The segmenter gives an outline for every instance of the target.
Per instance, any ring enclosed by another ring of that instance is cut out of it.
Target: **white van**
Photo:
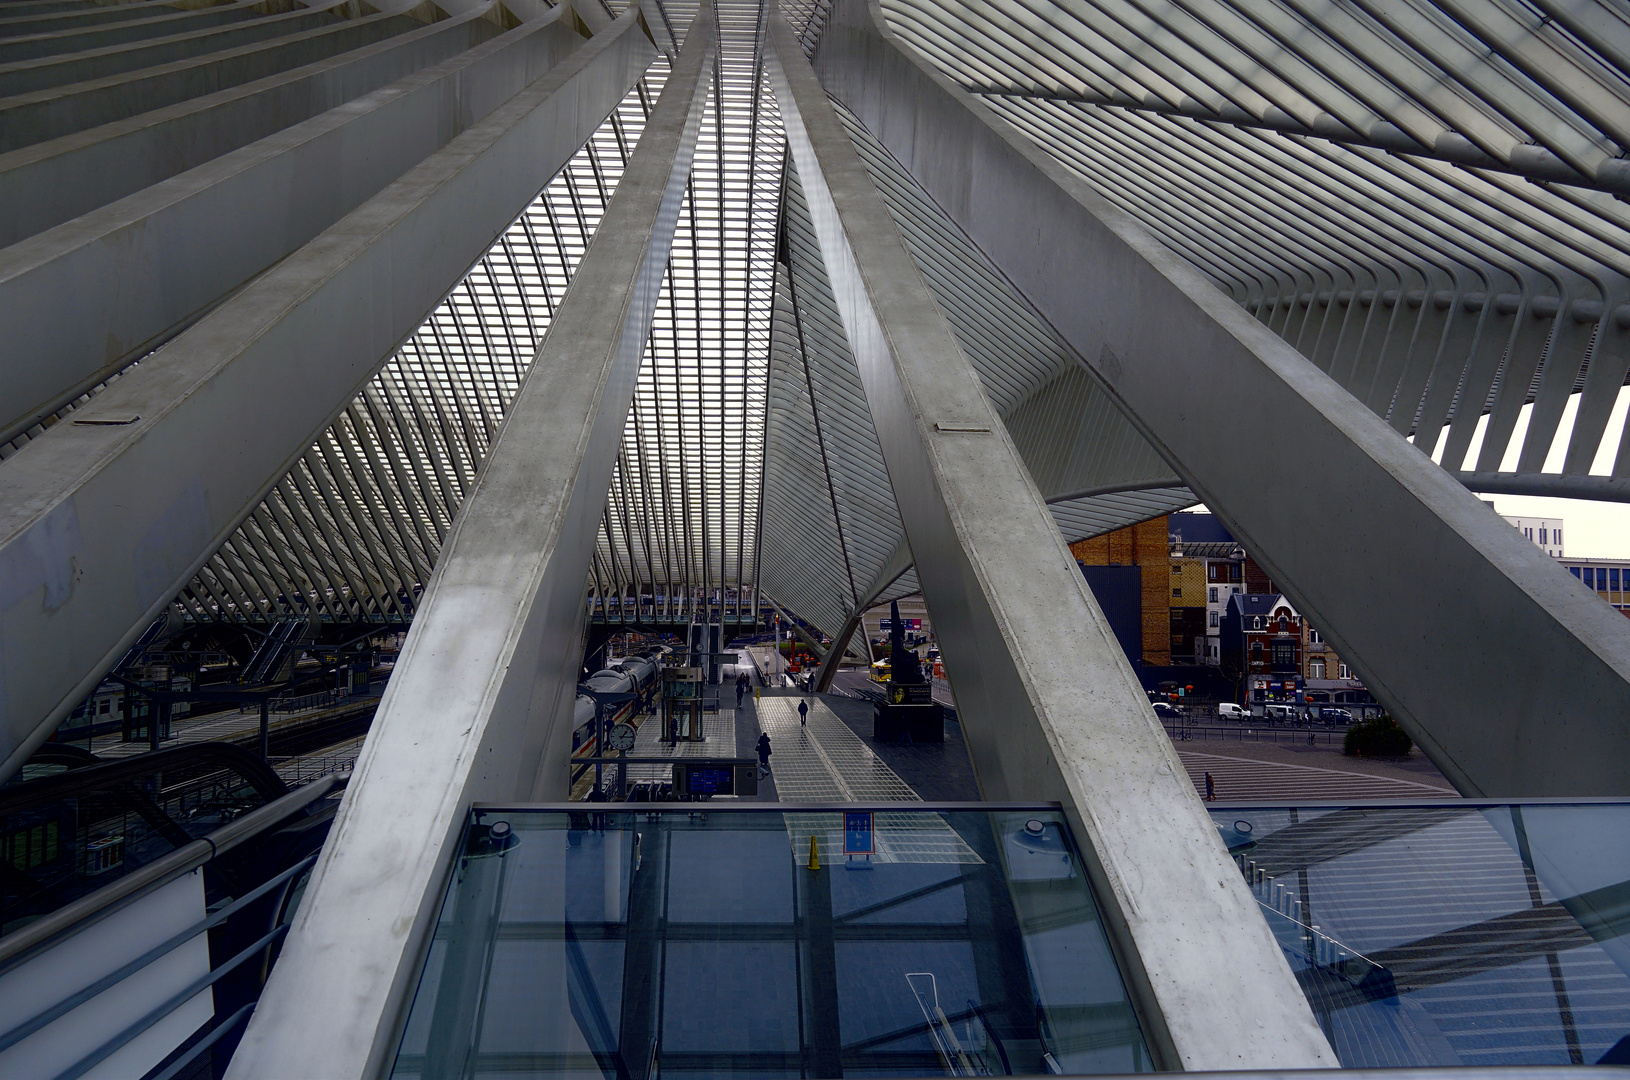
[[[1246,720],[1249,716],[1248,711],[1238,704],[1227,702],[1218,703],[1217,710],[1218,718],[1224,720]]]
[[[1294,724],[1298,717],[1297,709],[1292,706],[1271,704],[1264,707],[1268,722],[1279,724]]]

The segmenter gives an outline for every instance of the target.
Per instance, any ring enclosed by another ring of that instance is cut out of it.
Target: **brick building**
[[[1256,560],[1247,553],[1244,558],[1244,573],[1245,593],[1250,594],[1270,594],[1279,592],[1267,572]]]
[[[1150,665],[1166,666],[1172,664],[1170,603],[1171,579],[1167,517],[1164,516],[1071,544],[1070,549],[1077,561],[1087,566],[1136,566],[1140,573],[1140,611],[1142,626],[1142,663]]]
[[[1207,607],[1207,563],[1205,559],[1173,554],[1170,560],[1171,569],[1169,602],[1170,652],[1173,663],[1203,663],[1208,652],[1206,637]],[[1181,550],[1174,546],[1173,552]]]
[[[1231,596],[1221,635],[1223,672],[1239,686],[1242,701],[1252,704],[1275,702],[1292,703],[1298,700],[1303,654],[1303,619],[1288,599],[1277,593],[1243,593]]]
[[[1361,718],[1379,710],[1368,690],[1317,629],[1304,618],[1303,623],[1302,677],[1302,701],[1314,705],[1325,704],[1348,707],[1355,717]]]
[[[1244,550],[1213,514],[1184,512],[1169,515],[1172,560],[1190,559],[1204,566],[1204,641],[1195,649],[1196,663],[1214,666],[1221,664],[1220,627],[1230,596],[1244,591]],[[1185,583],[1183,601],[1197,607]],[[1180,649],[1174,644],[1174,656],[1179,652],[1188,653],[1188,648]],[[1180,604],[1175,596],[1172,601],[1174,608]]]

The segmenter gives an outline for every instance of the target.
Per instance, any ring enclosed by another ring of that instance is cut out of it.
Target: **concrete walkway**
[[[834,713],[818,698],[770,693],[755,702],[761,728],[771,737],[771,768],[782,803],[860,802],[920,802],[921,798]],[[979,857],[938,814],[877,814],[875,820],[875,854],[854,858],[869,863],[979,863]],[[786,813],[785,819],[795,858],[807,860],[812,836],[823,861],[842,860],[843,827],[840,813]],[[800,723],[799,701],[810,702],[807,723]]]
[[[703,712],[703,739],[699,741],[681,740],[673,744],[662,741],[663,725],[659,714],[650,715],[637,729],[632,757],[699,758],[729,758],[737,756],[735,706],[722,704],[727,697],[733,700],[733,691],[721,687],[721,705],[716,713]],[[629,783],[652,780],[666,782],[673,776],[669,765],[629,765]]]
[[[757,703],[760,728],[771,737],[771,765],[782,802],[836,802],[921,801],[918,795],[863,742],[833,711],[813,695],[807,698],[775,695],[762,697]],[[810,701],[807,726],[801,725],[797,708],[800,701]]]
[[[1460,794],[1451,788],[1400,777],[1384,776],[1354,770],[1319,767],[1257,758],[1193,751],[1181,745],[1177,749],[1196,791],[1204,797],[1206,772],[1213,775],[1217,801],[1232,802],[1259,800],[1271,806],[1303,800],[1430,799],[1457,799]]]

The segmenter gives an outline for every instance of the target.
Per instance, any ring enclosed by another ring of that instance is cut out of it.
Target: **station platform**
[[[771,737],[771,770],[780,802],[920,801],[920,797],[818,696],[768,692],[755,703],[760,729]],[[806,722],[801,723],[798,707],[801,701],[810,704]]]

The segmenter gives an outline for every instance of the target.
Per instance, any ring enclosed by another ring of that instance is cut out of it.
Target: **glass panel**
[[[893,805],[875,811],[870,831],[836,813],[641,807],[640,812],[480,811],[472,820],[424,966],[394,1067],[393,1076],[755,1077],[995,1075],[1148,1071],[1149,1059],[1067,825],[1056,809],[927,811]],[[810,869],[812,837],[820,869]]]
[[[1599,1062],[1613,1047],[1630,1048],[1630,803],[1212,809],[1213,820],[1236,857],[1321,1024],[1346,1067],[1537,1065]]]

